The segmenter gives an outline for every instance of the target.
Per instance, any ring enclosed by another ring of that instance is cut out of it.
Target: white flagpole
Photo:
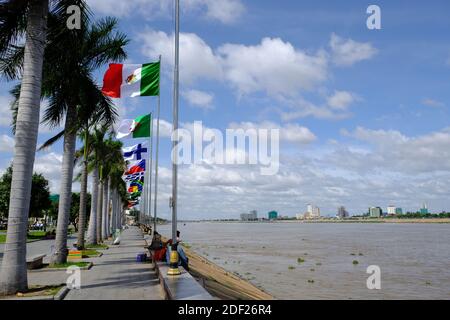
[[[153,115],[154,114],[150,113],[150,118],[151,116],[150,123],[150,140],[149,161],[149,175],[148,192],[147,211],[146,222],[147,224],[147,219],[149,220],[151,216],[151,202],[152,194],[151,190],[152,186],[152,180],[153,150]]]
[[[173,143],[172,184],[172,242],[175,246],[177,242],[177,178],[178,146],[178,135],[177,131],[178,127],[178,106],[179,84],[179,0],[175,0],[175,52],[174,75],[173,100],[173,129],[174,137]]]
[[[175,52],[174,75],[173,100],[173,137],[172,148],[173,152],[172,175],[172,196],[171,200],[172,216],[172,245],[170,257],[170,262],[168,272],[169,275],[179,275],[180,273],[178,266],[178,261],[179,259],[177,249],[177,206],[178,208],[177,199],[177,173],[178,151],[178,109],[179,87],[179,4],[180,4],[179,0],[175,0]]]
[[[159,154],[159,145],[160,113],[160,80],[159,82],[158,94],[157,111],[157,126],[156,140],[155,161],[155,180],[154,201],[154,217],[153,230],[153,234],[156,230],[157,208],[157,202],[158,180],[158,176]],[[161,67],[161,54],[159,57],[160,69]]]

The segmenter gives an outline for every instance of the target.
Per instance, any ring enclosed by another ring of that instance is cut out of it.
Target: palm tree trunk
[[[108,239],[107,228],[107,216],[109,207],[108,204],[108,180],[106,180],[103,185],[103,213],[102,211],[103,217],[102,234],[102,238],[107,240]]]
[[[58,217],[56,233],[55,252],[51,259],[51,264],[62,264],[67,262],[67,257],[68,253],[67,244],[68,227],[72,196],[72,187],[74,163],[76,146],[76,132],[74,129],[74,125],[76,121],[77,112],[75,106],[69,106],[67,110],[65,128],[66,131],[64,136],[63,151],[63,160],[61,173],[60,192],[60,196],[58,210]]]
[[[97,244],[97,212],[98,190],[98,185],[99,179],[98,174],[98,170],[97,166],[95,166],[92,173],[92,187],[91,204],[90,221],[89,219],[88,235],[87,240],[88,244]]]
[[[85,159],[83,165],[83,170],[81,179],[80,200],[79,216],[78,225],[78,231],[77,246],[79,250],[84,249],[85,239],[86,212],[87,200],[87,194],[88,172],[88,166],[87,159]]]
[[[103,242],[102,231],[102,217],[103,213],[102,209],[103,197],[103,185],[104,183],[102,177],[100,177],[100,182],[98,185],[98,191],[97,212],[97,222],[96,224],[97,242]],[[100,167],[100,176],[102,176],[101,170],[102,170]]]
[[[88,172],[88,161],[87,157],[88,143],[88,131],[89,125],[87,122],[85,132],[83,162],[83,168],[81,180],[80,193],[80,202],[78,219],[78,229],[77,248],[80,250],[84,249],[85,241],[86,212],[87,208],[87,194]]]
[[[9,210],[7,236],[0,277],[0,295],[14,294],[27,289],[26,238],[31,192],[31,185],[39,123],[43,57],[46,37],[48,6],[48,0],[30,2],[27,24],[26,37],[21,88],[16,126],[14,159]]]
[[[111,220],[110,224],[111,234],[115,235],[116,223],[116,216],[117,212],[116,205],[116,190],[114,187],[111,192],[111,204],[112,208],[111,215]]]

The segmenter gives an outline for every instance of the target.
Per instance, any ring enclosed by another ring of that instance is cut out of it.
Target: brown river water
[[[198,253],[227,270],[235,273],[279,299],[450,299],[450,224],[401,224],[379,223],[301,223],[297,222],[249,223],[188,222],[178,224],[182,240]],[[381,290],[369,290],[366,284],[367,278],[371,275],[366,272],[369,265],[379,266],[381,273]],[[165,235],[170,235],[171,225],[159,226],[159,232]]]

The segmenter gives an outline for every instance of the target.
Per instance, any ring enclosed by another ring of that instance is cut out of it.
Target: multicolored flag
[[[153,115],[150,114],[146,115],[140,116],[134,119],[126,119],[122,120],[117,131],[116,139],[131,138],[141,138],[150,137],[151,133],[151,128],[152,116]]]
[[[138,172],[133,174],[125,175],[123,176],[123,180],[127,182],[137,180],[141,178],[142,178],[142,181],[145,174],[145,171],[141,172]]]
[[[131,164],[130,165],[125,173],[125,175],[130,175],[135,174],[141,172],[145,172],[146,169],[145,164],[145,159],[144,159],[134,162]]]
[[[142,143],[140,143],[136,145],[129,147],[122,148],[124,159],[126,161],[140,160],[142,159],[142,155],[143,153],[147,153],[147,148],[145,148],[146,142]]]
[[[160,62],[141,64],[110,64],[108,69],[104,75],[102,92],[103,94],[113,98],[147,96],[159,96],[160,68]]]

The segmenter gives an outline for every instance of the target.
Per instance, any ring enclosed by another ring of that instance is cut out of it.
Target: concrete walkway
[[[83,259],[83,261],[92,261],[95,265],[89,270],[85,270],[81,271],[81,289],[77,290],[71,290],[64,300],[158,300],[163,299],[163,293],[157,275],[151,268],[151,264],[136,262],[136,254],[144,252],[143,248],[145,244],[141,230],[136,227],[131,227],[123,231],[120,245],[116,246],[110,245],[109,250],[103,250],[103,256],[98,258],[88,259]],[[44,272],[28,272],[29,285],[38,284],[42,284],[65,283],[68,276],[64,271],[48,271]]]

